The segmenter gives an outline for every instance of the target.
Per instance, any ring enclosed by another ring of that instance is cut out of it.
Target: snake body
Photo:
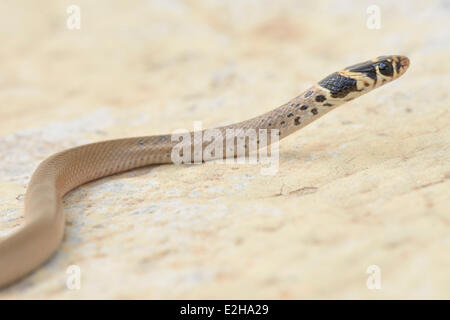
[[[64,195],[75,188],[92,180],[140,167],[156,164],[171,163],[171,152],[177,142],[172,141],[170,135],[128,138],[100,142],[80,146],[57,153],[44,160],[35,171],[28,186],[25,197],[25,223],[10,235],[0,240],[0,287],[12,283],[33,270],[47,260],[57,249],[63,237],[65,223],[62,200]],[[287,103],[269,112],[251,119],[218,129],[225,134],[227,129],[277,129],[281,139],[312,122],[338,106],[399,77],[406,71],[409,65],[409,59],[404,56],[383,56],[348,67],[330,75]]]

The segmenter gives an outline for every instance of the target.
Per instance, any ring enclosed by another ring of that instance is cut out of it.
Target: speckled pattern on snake
[[[0,287],[16,281],[36,268],[48,259],[57,249],[63,237],[65,221],[62,200],[64,195],[75,188],[92,180],[140,167],[155,164],[171,163],[171,150],[178,143],[171,141],[171,135],[126,138],[84,145],[60,152],[49,157],[40,164],[34,173],[28,186],[25,197],[25,221],[22,226],[0,241]],[[404,56],[393,55],[380,57],[348,67],[330,75],[287,103],[269,112],[246,121],[219,128],[223,133],[227,129],[278,129],[280,139],[300,129],[342,104],[400,77],[409,68],[409,59]]]

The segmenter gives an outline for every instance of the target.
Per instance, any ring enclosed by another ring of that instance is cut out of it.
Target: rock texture
[[[42,267],[16,284],[0,291],[0,298],[268,298],[278,299],[327,298],[450,298],[450,116],[449,1],[164,1],[80,1],[81,30],[69,30],[66,26],[68,1],[47,1],[45,5],[28,1],[7,1],[0,3],[0,122],[0,235],[6,235],[22,223],[23,195],[30,176],[40,161],[56,151],[81,144],[120,137],[166,133],[181,128],[192,129],[194,121],[201,120],[204,128],[246,119],[279,106],[331,72],[353,63],[385,54],[404,54],[411,58],[411,69],[399,80],[347,104],[280,142],[280,164],[276,175],[263,176],[258,165],[218,164],[150,167],[99,180],[77,189],[64,198],[67,221],[65,239],[58,253]],[[66,269],[75,264],[81,268],[81,289],[68,290]],[[380,8],[381,29],[367,28],[367,7],[374,4]],[[381,270],[381,289],[367,289],[368,268],[374,264]]]

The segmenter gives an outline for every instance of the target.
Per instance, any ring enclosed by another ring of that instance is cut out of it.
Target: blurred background
[[[410,57],[411,67],[401,79],[349,103],[280,143],[280,169],[276,176],[261,176],[259,168],[251,165],[160,166],[147,168],[100,180],[77,189],[66,197],[67,232],[60,251],[43,267],[21,281],[0,292],[0,298],[260,298],[283,299],[320,298],[450,298],[450,237],[448,233],[450,222],[450,123],[448,90],[450,82],[450,1],[273,1],[263,0],[217,1],[183,0],[119,1],[4,1],[0,2],[0,235],[6,235],[22,223],[23,195],[31,173],[44,158],[63,149],[90,142],[121,137],[167,133],[180,128],[192,129],[193,121],[201,120],[205,128],[248,119],[281,105],[327,75],[346,66],[382,55],[401,54]],[[69,289],[67,267],[78,265],[82,275],[80,289]],[[381,288],[375,289],[366,285],[375,264],[381,272]]]

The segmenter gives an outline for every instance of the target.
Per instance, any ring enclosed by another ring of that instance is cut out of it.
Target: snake
[[[27,187],[24,200],[24,223],[9,234],[0,238],[0,287],[4,287],[13,283],[27,275],[53,256],[63,239],[65,220],[63,198],[68,192],[84,184],[97,179],[141,167],[152,165],[173,163],[172,152],[179,141],[175,141],[169,134],[126,138],[103,141],[82,145],[62,151],[52,155],[41,162],[34,172]],[[279,140],[304,127],[339,106],[400,77],[408,69],[410,62],[406,56],[398,55],[385,55],[347,67],[329,75],[288,102],[273,110],[245,121],[217,128],[223,134],[229,129],[243,130],[248,129],[276,130]],[[238,156],[236,148],[234,152],[217,155],[223,158]],[[202,142],[200,150],[206,150],[206,145]],[[223,143],[229,142],[224,134]],[[257,148],[264,147],[262,142]],[[194,131],[188,134],[194,137]]]

